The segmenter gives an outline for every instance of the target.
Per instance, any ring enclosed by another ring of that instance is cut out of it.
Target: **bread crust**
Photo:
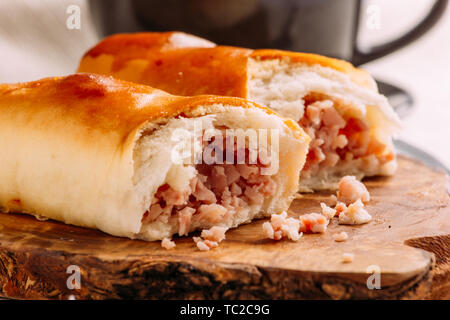
[[[28,213],[53,219],[80,226],[95,228],[117,236],[135,237],[140,232],[142,216],[149,204],[142,200],[143,194],[149,197],[149,191],[142,190],[140,195],[136,190],[136,185],[133,180],[135,169],[132,157],[136,143],[145,130],[154,129],[172,119],[180,116],[187,118],[223,112],[218,105],[243,110],[261,110],[263,114],[277,117],[292,137],[304,146],[303,155],[298,157],[298,165],[303,164],[309,139],[300,127],[290,120],[282,120],[273,111],[239,98],[211,96],[184,97],[174,96],[150,87],[118,80],[111,77],[89,74],[76,74],[65,77],[49,78],[27,83],[0,85],[0,140],[2,144],[2,152],[0,156],[0,208],[7,211]],[[291,185],[287,193],[294,194],[298,185]],[[165,173],[155,169],[155,176],[160,175],[163,182]],[[295,164],[292,168],[292,174],[296,175],[300,168]],[[159,184],[152,187],[157,190]],[[295,179],[288,183],[295,183]]]
[[[211,94],[233,96],[246,98],[247,92],[247,62],[249,58],[260,59],[287,59],[295,63],[327,67],[346,74],[357,84],[369,88],[373,88],[373,81],[370,75],[365,71],[354,67],[348,62],[315,54],[266,49],[254,50],[243,48],[227,46],[218,46],[210,42],[196,43],[197,37],[180,32],[170,32],[152,33],[119,34],[108,37],[87,52],[81,60],[78,72],[90,72],[106,74],[110,74],[125,80],[146,84],[178,95],[193,95],[207,93]],[[175,36],[186,37],[187,41],[179,45],[170,40]],[[193,39],[193,44],[189,45],[189,39]]]
[[[60,111],[66,122],[69,118],[91,129],[110,131],[114,131],[120,135],[123,140],[138,127],[147,122],[156,122],[183,114],[184,117],[189,117],[192,111],[202,105],[215,104],[223,104],[245,108],[258,108],[269,114],[276,114],[274,111],[250,101],[236,97],[209,95],[203,95],[187,97],[171,95],[161,90],[146,86],[96,74],[80,73],[63,77],[45,78],[40,80],[26,83],[10,84],[0,84],[0,101],[3,114],[8,111],[15,112],[19,109],[25,113],[34,114],[38,112],[51,110],[55,117]],[[284,123],[299,134],[307,136],[302,129],[288,119],[283,119]],[[31,109],[28,103],[33,100],[40,103],[34,103]],[[48,119],[44,122],[50,122],[55,119]]]

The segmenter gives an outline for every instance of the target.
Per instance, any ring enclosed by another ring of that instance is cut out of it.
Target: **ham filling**
[[[175,248],[176,246],[175,242],[168,238],[164,238],[161,242],[161,246],[166,249],[169,250]]]
[[[169,220],[178,225],[178,232],[180,236],[186,235],[194,229],[203,228],[218,225],[228,225],[234,214],[238,214],[243,210],[249,210],[250,206],[263,204],[265,198],[275,195],[277,188],[277,184],[271,176],[261,174],[261,168],[269,166],[265,158],[263,165],[258,157],[256,164],[199,164],[195,166],[197,173],[189,182],[189,187],[182,191],[176,190],[166,183],[158,188],[150,207],[143,217],[143,223],[150,223],[160,219],[167,224]],[[249,153],[246,148],[246,159]]]
[[[299,123],[302,127],[312,139],[310,144],[309,151],[305,165],[302,171],[302,177],[309,178],[325,168],[334,167],[338,165],[350,162],[357,159],[362,159],[360,169],[366,172],[375,172],[379,166],[393,159],[393,154],[389,152],[386,155],[386,147],[371,135],[368,125],[361,120],[356,118],[343,115],[336,110],[335,106],[335,102],[317,94],[312,94],[305,97],[305,113]]]
[[[363,183],[359,181],[353,176],[344,176],[340,181],[338,186],[337,199],[341,202],[345,203],[347,205],[351,204],[359,199],[363,202],[367,202],[370,201],[370,195],[367,189]]]
[[[364,202],[370,201],[370,195],[364,184],[360,182],[353,176],[343,176],[339,183],[339,189],[337,193],[337,197],[333,195],[331,201],[334,208],[329,206],[324,203],[320,203],[322,214],[314,213],[303,214],[297,218],[288,218],[287,213],[283,212],[280,214],[272,214],[270,221],[263,223],[262,228],[264,236],[271,239],[278,240],[285,238],[296,241],[305,233],[325,233],[329,223],[334,217],[338,217],[338,224],[354,225],[365,224],[372,220],[372,216],[367,211],[364,207]],[[336,242],[341,242],[348,240],[347,232],[342,232],[333,236]]]
[[[224,227],[215,226],[211,228],[203,230],[201,234],[201,237],[193,237],[194,242],[195,242],[198,249],[202,251],[207,251],[214,248],[218,247],[219,243],[223,240],[225,239],[225,233],[228,229]]]

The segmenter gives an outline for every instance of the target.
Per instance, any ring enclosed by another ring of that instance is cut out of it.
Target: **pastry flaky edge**
[[[196,119],[237,128],[271,128],[279,130],[279,169],[274,178],[279,185],[275,196],[265,199],[261,207],[252,209],[248,214],[228,221],[225,227],[234,227],[250,220],[286,210],[289,206],[297,190],[299,172],[305,161],[309,138],[295,122],[280,117],[272,111],[240,98],[211,96],[184,97],[174,96],[147,86],[130,83],[105,76],[82,73],[63,77],[49,78],[27,83],[0,85],[0,139],[2,146],[0,157],[0,205],[2,211],[28,213],[40,218],[51,218],[68,224],[99,229],[112,235],[149,240],[156,240],[171,236],[177,231],[161,223],[152,225],[144,230],[142,220],[158,187],[166,182],[169,171],[182,173],[171,177],[178,183],[185,184],[183,171],[174,171],[175,165],[170,159],[172,142],[171,133],[178,127],[189,129],[189,120]]]
[[[129,81],[150,85],[174,94],[182,95],[213,94],[241,97],[271,108],[281,115],[299,121],[305,113],[304,97],[312,93],[336,101],[344,112],[362,120],[369,125],[372,136],[385,147],[380,158],[389,159],[377,166],[364,170],[348,165],[325,172],[300,181],[300,191],[307,191],[325,189],[335,189],[341,175],[351,174],[359,177],[381,175],[391,175],[395,172],[397,164],[391,137],[399,132],[400,122],[385,96],[379,93],[375,82],[367,71],[356,68],[347,62],[314,54],[264,49],[255,50],[226,46],[219,46],[207,40],[180,32],[163,32],[161,33],[142,33],[113,35],[103,40],[85,54],[81,60],[78,71],[111,75]]]

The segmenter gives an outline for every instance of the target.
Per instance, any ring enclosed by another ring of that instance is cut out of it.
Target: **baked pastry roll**
[[[300,191],[309,191],[313,189],[335,189],[341,176],[352,175],[357,177],[393,174],[397,166],[391,138],[399,126],[398,118],[385,97],[378,93],[375,81],[367,72],[356,68],[347,62],[313,54],[291,52],[275,50],[254,50],[216,45],[204,39],[178,32],[162,33],[144,33],[115,35],[105,39],[85,54],[80,63],[79,71],[100,73],[139,83],[147,84],[180,95],[215,94],[242,97],[269,107],[283,116],[292,118],[302,126],[312,139],[305,166],[301,172]]]
[[[215,226],[232,227],[287,209],[298,187],[298,177],[305,160],[309,138],[297,124],[289,119],[285,120],[270,110],[239,98],[211,96],[184,97],[174,96],[147,86],[130,83],[105,76],[86,74],[76,74],[65,77],[45,79],[30,83],[0,85],[0,139],[2,146],[0,157],[0,206],[5,211],[22,212],[75,225],[99,229],[113,235],[154,241],[175,234],[184,235],[194,230]],[[250,135],[255,130],[259,137],[256,144],[251,142]]]

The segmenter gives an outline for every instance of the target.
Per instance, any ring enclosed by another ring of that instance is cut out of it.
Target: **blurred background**
[[[0,0],[0,82],[18,82],[73,73],[77,68],[80,57],[102,37],[117,32],[132,32],[142,30],[181,30],[199,35],[221,44],[245,46],[255,48],[267,47],[319,53],[348,60],[370,72],[378,81],[380,90],[387,95],[404,122],[404,126],[399,139],[430,154],[450,168],[450,10],[446,10],[447,0],[236,0],[34,0]]]

